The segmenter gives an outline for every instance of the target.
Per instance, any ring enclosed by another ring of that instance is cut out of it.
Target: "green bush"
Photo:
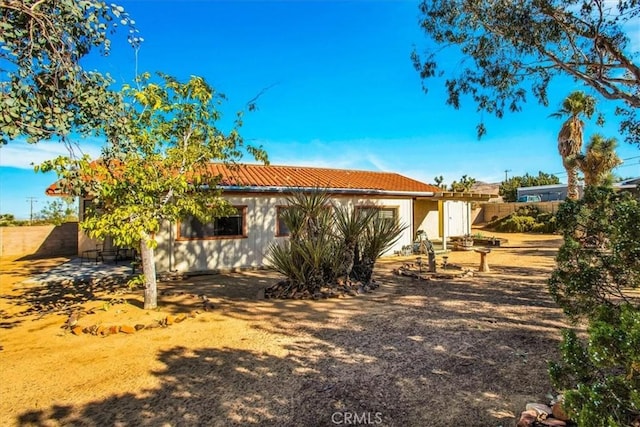
[[[640,417],[640,300],[630,295],[629,291],[640,287],[640,228],[637,223],[640,216],[640,202],[628,194],[616,193],[610,188],[587,187],[582,201],[565,201],[557,215],[558,227],[563,234],[564,242],[557,256],[557,265],[549,282],[550,293],[572,321],[586,321],[588,325],[588,340],[582,341],[573,330],[566,330],[561,348],[563,360],[550,364],[549,371],[554,386],[565,394],[565,407],[572,420],[582,427],[632,426]]]
[[[308,193],[295,193],[288,197],[288,208],[282,212],[282,218],[291,234],[287,241],[273,244],[268,251],[267,257],[270,265],[288,278],[287,290],[307,292],[313,295],[324,285],[334,285],[341,279],[352,279],[369,284],[372,278],[373,269],[376,259],[397,241],[405,227],[395,221],[380,217],[377,209],[357,209],[332,206],[329,196],[319,191]]]
[[[555,233],[557,228],[555,215],[551,213],[542,211],[538,207],[531,205],[519,206],[515,212],[503,218],[498,219],[496,218],[487,225],[487,228],[500,232],[510,232],[517,233],[528,232],[551,233]]]

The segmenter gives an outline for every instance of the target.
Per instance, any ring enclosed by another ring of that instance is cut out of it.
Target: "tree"
[[[499,188],[499,193],[505,202],[515,202],[517,199],[517,188],[534,186],[560,184],[560,180],[557,176],[539,171],[537,176],[532,176],[527,173],[523,176],[514,176],[505,181],[502,182]]]
[[[570,77],[590,87],[605,99],[620,101],[616,113],[622,118],[621,129],[629,143],[640,144],[640,121],[636,113],[640,104],[640,67],[636,64],[628,32],[640,13],[640,3],[636,0],[554,0],[494,1],[490,2],[470,0],[423,0],[420,5],[421,17],[420,25],[432,44],[422,57],[414,51],[412,60],[423,81],[446,74],[447,104],[459,109],[462,96],[470,96],[480,112],[486,112],[501,118],[506,111],[519,112],[529,96],[533,95],[542,105],[548,105],[548,88],[551,81],[560,76]],[[453,54],[463,54],[462,62],[449,60]],[[481,122],[477,128],[479,137],[487,131]]]
[[[121,6],[94,0],[0,0],[0,145],[20,136],[26,136],[29,142],[59,137],[63,141],[72,130],[88,133],[101,126],[101,122],[113,116],[118,110],[118,100],[108,88],[112,80],[98,72],[85,70],[80,63],[85,56],[96,49],[107,55],[110,45],[108,35],[116,29],[118,23],[129,28],[129,41],[136,49],[143,40],[137,34],[133,21]]]
[[[565,401],[564,405],[572,419],[577,425],[589,427],[630,426],[640,418],[640,301],[632,296],[632,291],[640,286],[640,228],[636,225],[640,214],[640,201],[623,192],[616,192],[610,187],[597,187],[588,185],[582,200],[568,200],[562,204],[557,216],[558,226],[565,239],[557,257],[557,265],[549,282],[550,292],[572,321],[586,320],[588,327],[588,338],[586,343],[572,330],[565,331],[562,347],[562,360],[550,364],[551,379],[555,387],[564,392]]]
[[[575,159],[581,153],[583,142],[583,137],[584,123],[579,117],[583,115],[590,118],[595,111],[595,99],[587,95],[580,91],[574,91],[562,102],[562,108],[551,116],[558,117],[569,116],[567,120],[564,122],[558,135],[558,151],[562,158],[563,164],[568,176],[567,181],[567,197],[574,200],[579,197],[578,184],[578,174]]]
[[[68,221],[77,221],[77,208],[75,207],[73,198],[66,198],[63,200],[59,200],[49,201],[46,206],[41,209],[37,216],[38,219],[58,225]]]
[[[458,192],[470,192],[473,185],[477,182],[475,178],[468,177],[467,175],[463,175],[459,182],[454,180],[450,186],[449,191]]]
[[[221,191],[217,188],[220,178],[210,167],[210,162],[216,160],[233,163],[242,157],[243,147],[257,159],[266,162],[266,153],[260,148],[245,146],[238,130],[242,123],[242,113],[238,113],[235,127],[226,134],[216,126],[220,113],[217,109],[224,97],[207,84],[204,79],[194,76],[184,84],[167,75],[160,75],[160,83],[152,82],[148,73],[138,80],[139,87],[125,86],[122,94],[128,107],[116,117],[101,126],[110,138],[101,158],[95,161],[88,158],[74,159],[63,157],[44,163],[40,169],[56,171],[62,179],[68,193],[92,198],[87,214],[81,226],[91,237],[101,239],[111,235],[114,244],[121,246],[138,246],[141,252],[145,287],[144,308],[151,309],[157,307],[157,288],[154,258],[155,234],[165,221],[173,222],[190,214],[203,222],[230,214],[233,209],[221,196]]]
[[[434,181],[437,187],[444,189],[446,188],[446,184],[444,184],[444,179],[442,175],[434,177]]]
[[[576,166],[583,172],[585,185],[590,186],[597,186],[610,185],[614,180],[611,170],[623,162],[617,155],[615,151],[617,144],[616,138],[605,138],[599,134],[595,134],[591,138],[589,143],[586,148],[586,153],[577,155],[575,159]]]

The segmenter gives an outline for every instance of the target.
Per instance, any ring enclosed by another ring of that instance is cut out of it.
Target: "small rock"
[[[128,334],[132,334],[136,332],[136,329],[133,327],[128,325],[124,325],[119,327],[119,329],[121,333]]]
[[[75,335],[82,335],[83,333],[83,328],[80,326],[74,326],[71,330],[71,332]]]
[[[558,419],[552,418],[547,418],[545,419],[539,419],[538,422],[543,425],[547,426],[560,427],[564,427],[566,426],[566,422]]]
[[[550,407],[544,404],[536,403],[527,403],[525,409],[528,410],[532,410],[536,411],[537,415],[541,417],[542,418],[544,418],[552,414],[552,411]]]
[[[175,323],[175,316],[169,315],[168,315],[165,320],[164,322],[167,326],[171,325]]]
[[[564,410],[562,403],[559,401],[553,405],[552,409],[552,413],[554,417],[555,418],[564,421],[569,421],[569,418]]]
[[[137,331],[145,329],[145,325],[143,324],[136,324],[135,326],[135,330]]]
[[[522,411],[521,417],[516,426],[517,427],[533,427],[535,424],[537,420],[537,413],[535,410],[531,409],[532,410],[527,410],[523,412]]]
[[[105,326],[101,325],[95,329],[95,334],[98,335],[104,336],[108,335],[108,330]]]
[[[186,320],[187,316],[183,313],[175,317],[175,323],[180,323],[185,320]]]
[[[117,334],[119,332],[120,328],[119,326],[112,326],[108,328],[109,332],[109,334]]]

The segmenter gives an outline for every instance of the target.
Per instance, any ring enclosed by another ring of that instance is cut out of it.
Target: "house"
[[[263,266],[270,243],[287,238],[287,232],[279,215],[286,206],[286,196],[294,191],[316,191],[320,187],[330,195],[334,204],[356,208],[375,206],[383,216],[395,219],[408,226],[397,243],[387,251],[387,255],[401,250],[403,246],[412,244],[418,230],[424,230],[430,239],[446,243],[448,237],[465,235],[471,233],[471,201],[487,201],[491,195],[447,192],[437,187],[395,173],[308,167],[245,164],[233,169],[222,164],[211,164],[214,171],[222,177],[220,185],[224,196],[238,211],[235,215],[214,220],[212,224],[201,224],[196,218],[186,218],[176,223],[165,223],[157,234],[156,271],[213,271]],[[96,248],[97,242],[82,234],[79,238],[79,253]],[[47,194],[54,196],[59,189],[54,184],[47,189]],[[84,201],[80,201],[80,220],[84,209]],[[110,246],[109,242],[104,242],[105,249]]]

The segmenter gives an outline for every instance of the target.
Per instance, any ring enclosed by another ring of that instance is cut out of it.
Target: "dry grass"
[[[141,309],[141,296],[109,288],[96,290],[81,306],[95,312],[80,319],[80,324],[147,324],[171,314],[186,313],[201,306],[200,294],[207,295],[215,309],[173,326],[102,338],[88,335],[75,336],[60,328],[67,317],[53,312],[42,317],[29,311],[33,302],[24,295],[46,294],[46,289],[17,284],[21,278],[39,268],[33,262],[3,262],[0,311],[2,315],[0,413],[2,425],[128,425],[226,425],[330,426],[346,419],[344,413],[358,413],[359,420],[389,426],[512,426],[528,401],[542,401],[550,390],[546,361],[557,358],[563,315],[547,294],[546,283],[559,242],[556,236],[508,235],[509,247],[494,249],[488,258],[493,271],[463,278],[420,281],[393,275],[392,270],[408,259],[388,258],[380,262],[376,280],[382,285],[376,291],[355,297],[310,301],[255,300],[258,290],[280,279],[276,274],[265,272],[194,277],[184,281],[163,283],[160,310],[148,312]],[[452,252],[448,261],[464,268],[477,268],[479,254]],[[68,288],[67,298],[85,294],[82,289]],[[106,307],[116,294],[122,303]]]

